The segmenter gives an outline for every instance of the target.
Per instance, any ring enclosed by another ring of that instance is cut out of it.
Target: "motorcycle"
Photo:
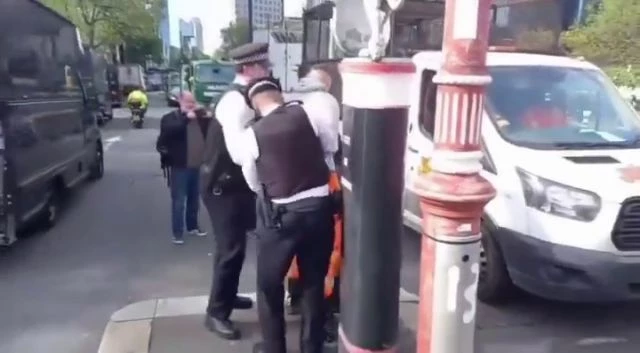
[[[143,127],[143,110],[141,106],[141,104],[136,102],[137,103],[131,103],[130,105],[131,117],[131,123],[133,128],[140,129]]]

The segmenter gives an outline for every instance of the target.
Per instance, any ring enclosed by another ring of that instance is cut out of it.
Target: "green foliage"
[[[193,60],[203,60],[210,59],[212,58],[208,55],[204,53],[197,48],[194,48],[192,52],[192,56]]]
[[[237,22],[232,22],[225,28],[221,30],[222,44],[214,55],[215,58],[222,59],[227,58],[229,50],[250,42],[251,37],[250,32],[250,27],[248,21],[239,21]]]
[[[617,86],[621,87],[636,88],[640,87],[640,69],[629,66],[627,67],[610,67],[603,69],[607,74]]]
[[[543,51],[548,50],[548,48],[556,47],[557,43],[557,38],[555,32],[551,30],[539,29],[527,31],[522,32],[515,38],[516,42],[516,47],[523,50],[536,51]]]
[[[640,46],[636,44],[640,36],[640,0],[602,0],[598,6],[592,6],[589,10],[585,23],[570,30],[563,35],[563,42],[572,53],[579,56],[583,56],[589,60],[605,66],[625,66],[631,64],[640,64]]]
[[[141,38],[147,40],[158,36],[158,29],[163,5],[166,0],[41,0],[41,2],[65,16],[79,28],[85,42],[90,48],[107,47],[112,47],[124,42],[130,44],[137,41]]]
[[[125,57],[129,63],[145,64],[147,57],[156,62],[162,62],[162,40],[158,37],[140,37],[131,40],[125,43]]]

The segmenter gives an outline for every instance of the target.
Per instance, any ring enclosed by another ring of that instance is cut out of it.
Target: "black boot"
[[[205,318],[204,326],[210,331],[216,334],[220,337],[227,340],[236,340],[240,339],[240,332],[235,326],[231,320],[227,319],[219,319],[207,314]]]
[[[338,326],[339,324],[337,319],[333,313],[327,313],[327,318],[325,322],[325,344],[331,344],[336,342],[338,338]]]
[[[237,296],[233,304],[233,308],[239,310],[248,310],[252,308],[253,306],[253,302],[250,298],[241,296]]]

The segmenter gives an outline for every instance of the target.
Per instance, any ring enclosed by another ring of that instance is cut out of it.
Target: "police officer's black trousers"
[[[333,246],[333,212],[328,198],[321,198],[320,206],[312,210],[288,210],[281,213],[277,218],[279,226],[275,227],[260,216],[257,229],[259,248],[257,263],[258,308],[265,353],[286,353],[284,310],[284,283],[285,277],[294,256],[297,257],[302,289],[301,308],[302,322],[300,337],[300,352],[305,353],[321,353],[324,340],[324,327],[326,308],[324,301],[324,279],[328,270],[330,257]]]
[[[213,264],[213,277],[207,312],[211,316],[220,319],[228,319],[231,313],[237,295],[240,275],[245,257],[247,237],[247,231],[255,228],[255,197],[253,193],[247,191],[245,192],[224,193],[220,195],[203,195],[203,200],[211,220],[215,241],[215,252]]]

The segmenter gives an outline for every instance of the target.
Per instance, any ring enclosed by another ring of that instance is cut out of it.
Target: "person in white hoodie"
[[[321,64],[311,68],[310,72],[300,80],[298,85],[294,89],[291,98],[301,101],[306,109],[318,111],[323,115],[331,118],[335,131],[339,131],[340,117],[341,110],[340,105],[336,98],[329,92],[332,86],[332,78],[330,74],[330,68]],[[331,309],[330,313],[338,311],[338,289],[336,285],[339,277],[342,257],[342,211],[340,206],[336,211],[335,222],[335,242],[330,264],[325,282],[325,296]],[[299,284],[299,275],[295,258],[291,265],[287,278],[287,286],[289,297],[289,314],[295,314],[299,313],[299,302],[302,293]],[[336,156],[324,156],[331,173],[330,187],[332,192],[339,192],[340,186],[336,166]],[[332,341],[336,340],[333,315],[330,315],[327,322],[326,339]]]

